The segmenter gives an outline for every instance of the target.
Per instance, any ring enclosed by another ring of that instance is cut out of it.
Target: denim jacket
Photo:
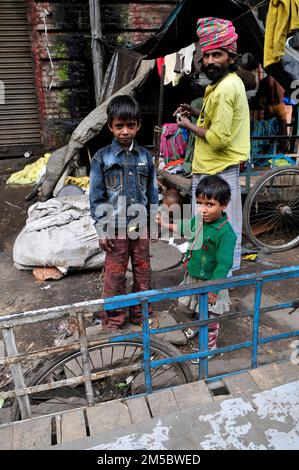
[[[145,215],[137,225],[143,226],[148,223],[148,215],[154,216],[158,207],[158,190],[155,170],[151,155],[145,148],[141,147],[134,141],[133,146],[131,150],[127,150],[123,147],[114,139],[111,145],[105,147],[96,152],[91,162],[90,179],[90,189],[89,194],[91,215],[95,222],[95,227],[99,237],[103,236],[104,225],[108,225],[120,228],[128,227],[137,215],[135,203],[143,206],[142,211]]]

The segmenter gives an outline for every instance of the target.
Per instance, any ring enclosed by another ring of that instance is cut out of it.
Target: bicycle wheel
[[[253,186],[246,199],[243,212],[243,224],[246,235],[253,244],[259,246],[266,248],[273,252],[284,251],[299,245],[299,166],[287,166],[277,168],[268,172]]]
[[[93,381],[93,389],[96,403],[132,396],[138,394],[145,393],[145,381],[143,367],[143,345],[141,340],[132,340],[113,343],[104,343],[89,348],[89,361],[91,372],[110,371],[122,367],[140,364],[137,370],[130,372],[109,376]],[[83,406],[87,404],[84,384],[67,386],[33,394],[29,396],[33,416],[43,415]],[[55,382],[64,379],[83,375],[83,368],[81,351],[66,354],[55,359],[44,362],[40,369],[33,371],[31,376],[27,378],[26,382],[29,386]],[[152,382],[154,390],[161,389],[185,383],[192,381],[192,373],[187,363],[174,363],[156,368],[152,372]],[[151,361],[180,355],[179,350],[172,346],[159,341],[151,340]],[[17,399],[14,403],[13,420],[19,420],[21,417]]]

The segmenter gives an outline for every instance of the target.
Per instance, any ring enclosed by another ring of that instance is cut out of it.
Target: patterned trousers
[[[106,298],[126,294],[126,274],[129,258],[131,258],[133,277],[133,283],[132,292],[139,292],[151,289],[151,274],[149,244],[149,239],[143,238],[138,238],[134,240],[127,238],[118,238],[113,240],[114,245],[111,252],[106,252],[103,297]],[[117,329],[126,322],[126,309],[116,309],[102,312],[101,311],[99,316],[102,320],[103,326],[109,329]],[[141,324],[142,320],[141,305],[129,307],[129,318],[132,323]],[[149,314],[151,317],[152,311],[151,306],[149,309]]]
[[[216,323],[210,323],[208,326],[208,349],[210,350],[217,347],[216,342],[217,342],[217,338],[219,334],[220,326],[220,324],[215,322]],[[219,316],[219,315],[209,311],[209,318],[215,318]]]

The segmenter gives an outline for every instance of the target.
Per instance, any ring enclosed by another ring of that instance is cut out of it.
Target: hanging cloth
[[[191,73],[192,69],[193,55],[195,51],[195,44],[193,43],[188,46],[179,50],[178,55],[180,56],[181,62],[181,73],[187,75]]]
[[[264,68],[274,63],[278,63],[285,53],[285,44],[289,33],[293,33],[299,29],[299,0],[271,0],[267,16],[266,23],[264,53]]]
[[[168,85],[170,82],[174,86],[176,86],[179,82],[182,76],[174,71],[176,62],[176,53],[172,54],[166,55],[164,59],[165,67],[165,74],[164,85]]]

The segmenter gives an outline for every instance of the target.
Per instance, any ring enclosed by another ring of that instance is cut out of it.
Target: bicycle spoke
[[[90,364],[94,371],[104,371],[104,376],[99,379],[92,380],[92,385],[96,402],[100,403],[135,395],[139,393],[145,392],[145,380],[142,360],[143,356],[143,343],[136,340],[109,344],[102,344],[88,348],[88,353]],[[55,406],[55,412],[59,412],[72,407],[82,406],[82,399],[86,403],[85,388],[84,383],[76,384],[72,383],[58,388],[52,389],[50,384],[49,390],[34,394],[29,396],[30,402],[35,405],[46,403]],[[52,363],[51,367],[40,376],[37,382],[32,383],[36,385],[56,383],[57,381],[69,379],[83,375],[82,352],[79,351],[71,354],[67,357]],[[153,389],[159,389],[187,382],[186,377],[191,378],[192,374],[185,365],[173,363],[162,366],[152,371]],[[162,342],[160,346],[153,340],[150,348],[150,354],[151,360],[160,359],[171,357],[166,346]],[[130,364],[136,364],[140,359],[140,369],[130,372],[121,372],[113,376],[105,376],[105,369],[110,372],[112,364],[118,367],[126,367]],[[50,408],[44,408],[40,413],[44,414],[50,413]],[[41,411],[37,408],[37,414]],[[20,411],[17,419],[21,416]]]

